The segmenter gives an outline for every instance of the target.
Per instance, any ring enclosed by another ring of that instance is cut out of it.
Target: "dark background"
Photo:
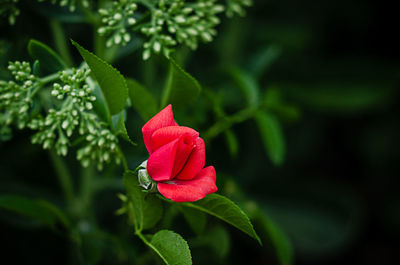
[[[221,192],[229,193],[223,184],[232,182],[236,188],[245,194],[246,200],[253,200],[289,237],[293,245],[296,264],[397,264],[400,228],[399,166],[399,71],[398,10],[395,5],[380,1],[292,1],[288,0],[272,1],[256,1],[243,18],[223,19],[216,41],[202,46],[187,58],[186,69],[197,78],[202,85],[225,94],[227,114],[240,110],[241,95],[221,69],[225,65],[235,65],[250,72],[252,62],[264,49],[273,46],[280,50],[279,56],[269,68],[262,73],[259,83],[264,92],[272,86],[279,90],[285,100],[300,111],[296,119],[281,119],[286,142],[286,156],[284,164],[278,167],[271,163],[263,148],[256,124],[251,120],[235,126],[233,130],[239,139],[240,147],[237,157],[229,156],[224,137],[218,137],[208,144],[207,163],[213,164],[221,175],[218,180]],[[56,201],[60,199],[57,193],[58,185],[51,168],[51,162],[41,148],[30,144],[28,131],[16,133],[11,141],[0,144],[1,192],[17,191],[26,195],[40,194]],[[0,233],[5,244],[1,251],[3,260],[11,260],[15,263],[61,264],[77,259],[68,239],[60,232],[50,231],[2,211],[0,215]],[[8,54],[2,56],[2,69],[8,60],[22,60],[27,39],[34,37],[51,45],[44,17],[27,5],[16,25],[11,28],[2,21],[0,37],[13,45]],[[262,236],[266,247],[258,247],[255,242],[230,227],[231,251],[223,264],[276,264],[273,248],[268,244],[268,236]],[[124,222],[112,214],[119,205],[114,190],[97,196],[96,212],[102,226],[113,232]],[[115,63],[124,74],[135,76],[142,68],[130,64],[128,57]],[[72,37],[82,43],[88,29],[79,25],[65,25]],[[206,250],[195,250],[193,254],[194,264],[208,263]],[[205,112],[206,122],[198,122],[204,130],[213,123],[212,113]],[[138,138],[142,120],[130,126],[130,133]],[[132,154],[130,162],[133,168],[145,153],[139,156]],[[138,60],[140,52],[132,54],[132,60]],[[71,167],[79,167],[70,156]],[[179,119],[182,125],[192,121]]]

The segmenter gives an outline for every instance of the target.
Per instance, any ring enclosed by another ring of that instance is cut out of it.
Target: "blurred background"
[[[191,107],[174,109],[179,124],[199,128],[207,143],[207,163],[217,167],[219,192],[238,202],[251,216],[264,243],[263,247],[233,228],[215,229],[210,240],[219,243],[210,250],[194,240],[193,259],[196,264],[332,264],[396,264],[399,249],[400,221],[400,202],[398,172],[400,139],[399,42],[394,35],[398,33],[397,8],[387,2],[358,0],[350,1],[327,1],[257,0],[247,11],[246,16],[222,20],[215,42],[202,45],[194,53],[183,49],[177,53],[185,69],[199,80],[205,91]],[[0,143],[0,192],[45,196],[55,201],[59,200],[58,187],[48,156],[40,147],[30,144],[30,131],[16,131],[12,140]],[[80,261],[81,257],[70,258],[75,252],[68,239],[59,232],[46,229],[0,210],[0,233],[6,245],[2,250],[3,261],[8,258],[16,263],[69,264],[70,260]],[[43,12],[32,9],[29,4],[25,4],[19,21],[12,27],[1,21],[1,77],[5,76],[7,61],[27,59],[26,44],[31,37],[52,45]],[[141,244],[129,236],[123,218],[113,215],[120,204],[115,194],[124,189],[116,186],[97,194],[93,205],[98,226],[113,234],[126,234],[123,239],[136,246]],[[154,58],[145,63],[140,61],[140,51],[135,51],[113,63],[124,75],[133,77],[144,83],[156,97],[160,94],[157,78],[161,59]],[[254,107],[255,101],[262,102],[263,110],[268,116],[246,117],[229,125],[227,130],[215,133],[224,118],[236,115],[241,111]],[[63,23],[71,38],[89,48],[91,44],[86,38],[91,29],[80,23]],[[128,133],[141,144],[140,128],[145,122],[132,110],[128,115]],[[138,148],[126,150],[131,169],[147,158],[144,147],[140,144]],[[107,246],[100,234],[84,246],[89,255],[98,256]],[[67,157],[74,173],[80,165],[72,157]],[[177,220],[175,229],[183,234],[190,234]],[[142,248],[131,249],[132,260]],[[114,175],[122,169],[110,170],[102,174]],[[101,259],[100,264],[109,264],[107,259]],[[78,65],[79,55],[74,53]]]

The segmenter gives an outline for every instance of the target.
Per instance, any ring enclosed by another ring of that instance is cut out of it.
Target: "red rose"
[[[199,137],[199,133],[191,128],[180,126],[175,122],[173,117],[172,106],[168,105],[145,124],[142,129],[143,139],[150,156],[147,162],[147,171],[149,175],[157,184],[158,191],[165,197],[177,202],[182,202],[195,201],[204,198],[206,195],[217,191],[215,170],[213,166],[203,168],[205,164],[205,145],[203,139]]]

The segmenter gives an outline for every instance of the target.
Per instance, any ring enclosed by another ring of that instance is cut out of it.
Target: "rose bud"
[[[146,168],[148,175],[157,185],[157,189],[163,196],[176,202],[184,202],[195,201],[203,198],[208,194],[216,192],[218,190],[216,186],[216,174],[213,166],[204,167],[205,163],[205,145],[203,139],[199,137],[199,133],[193,129],[178,125],[174,120],[172,106],[168,105],[145,124],[142,129],[144,142],[150,156],[147,162]],[[145,174],[141,173],[142,179]]]

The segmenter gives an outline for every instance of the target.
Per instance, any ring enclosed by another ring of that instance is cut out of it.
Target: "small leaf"
[[[232,157],[236,157],[238,153],[239,149],[239,145],[238,140],[236,136],[232,130],[230,129],[228,129],[224,132],[226,140],[229,150],[230,153]]]
[[[228,72],[235,82],[240,89],[246,99],[247,104],[250,106],[256,106],[259,104],[260,98],[260,90],[257,82],[254,77],[242,70],[235,67],[229,67]]]
[[[128,90],[127,85],[125,79],[118,70],[117,70],[109,64],[92,53],[85,49],[77,43],[71,40],[72,44],[76,47],[83,58],[88,65],[91,70],[93,75],[97,81],[101,89],[105,99],[107,103],[108,109],[111,115],[117,114],[123,110],[125,106],[128,96]]]
[[[139,185],[138,178],[136,173],[132,171],[126,171],[123,178],[124,185],[127,191],[128,196],[132,205],[132,214],[134,218],[135,223],[135,227],[139,230],[152,228],[160,219],[162,215],[163,210],[162,205],[160,200],[152,194],[144,192]]]
[[[272,115],[262,111],[258,111],[255,115],[255,119],[258,125],[261,134],[265,149],[271,160],[275,165],[280,165],[284,162],[285,148],[285,144],[284,139],[280,125],[276,118]]]
[[[226,228],[220,225],[218,225],[213,227],[206,233],[205,239],[207,243],[220,258],[223,258],[227,256],[229,252],[230,248],[230,238],[229,234],[226,229]]]
[[[182,205],[194,208],[200,210],[216,217],[234,226],[258,241],[261,245],[262,244],[260,239],[256,233],[247,215],[233,202],[227,198],[221,195],[215,194],[209,194],[203,199],[195,202],[189,203],[180,203]]]
[[[274,247],[279,260],[281,265],[288,265],[293,264],[293,248],[291,243],[287,235],[282,231],[280,227],[264,215],[261,217],[263,226],[271,242]]]
[[[42,200],[33,200],[29,198],[17,195],[0,195],[0,208],[14,212],[26,217],[39,221],[43,223],[52,227],[58,222],[62,223],[66,228],[70,228],[70,223],[68,219],[64,213],[54,205],[49,202]]]
[[[161,230],[155,234],[152,238],[150,243],[154,250],[163,260],[167,265],[191,265],[192,263],[190,250],[188,245],[186,241],[178,234],[172,231],[166,230]]]
[[[40,63],[40,68],[41,68],[47,73],[53,73],[62,70],[66,68],[66,65],[58,54],[45,44],[36,40],[31,40],[29,41],[28,46],[28,51],[33,60],[38,60]]]
[[[125,124],[125,120],[124,115],[125,111],[121,111],[119,114],[113,115],[111,119],[112,121],[112,130],[115,135],[119,136],[133,145],[136,146],[136,142],[135,144],[130,138],[127,131]]]
[[[182,213],[184,217],[193,231],[197,234],[199,235],[203,233],[205,229],[207,221],[207,217],[205,213],[195,209],[187,207],[179,207],[179,209]]]
[[[147,90],[147,89],[135,80],[133,79],[127,79],[127,83],[129,91],[129,95],[131,102],[133,106],[140,115],[142,119],[146,121],[153,117],[157,112],[158,108],[157,103],[154,98]]]
[[[171,58],[169,58],[170,65],[169,72],[166,84],[164,91],[162,103],[162,108],[168,104],[172,104],[174,106],[183,106],[191,104],[199,95],[201,91],[201,87],[197,80],[185,71]]]
[[[252,59],[250,63],[250,70],[253,74],[255,77],[260,78],[264,73],[268,71],[271,66],[279,57],[281,53],[281,49],[278,46],[272,45],[265,48],[264,48],[255,54]]]

